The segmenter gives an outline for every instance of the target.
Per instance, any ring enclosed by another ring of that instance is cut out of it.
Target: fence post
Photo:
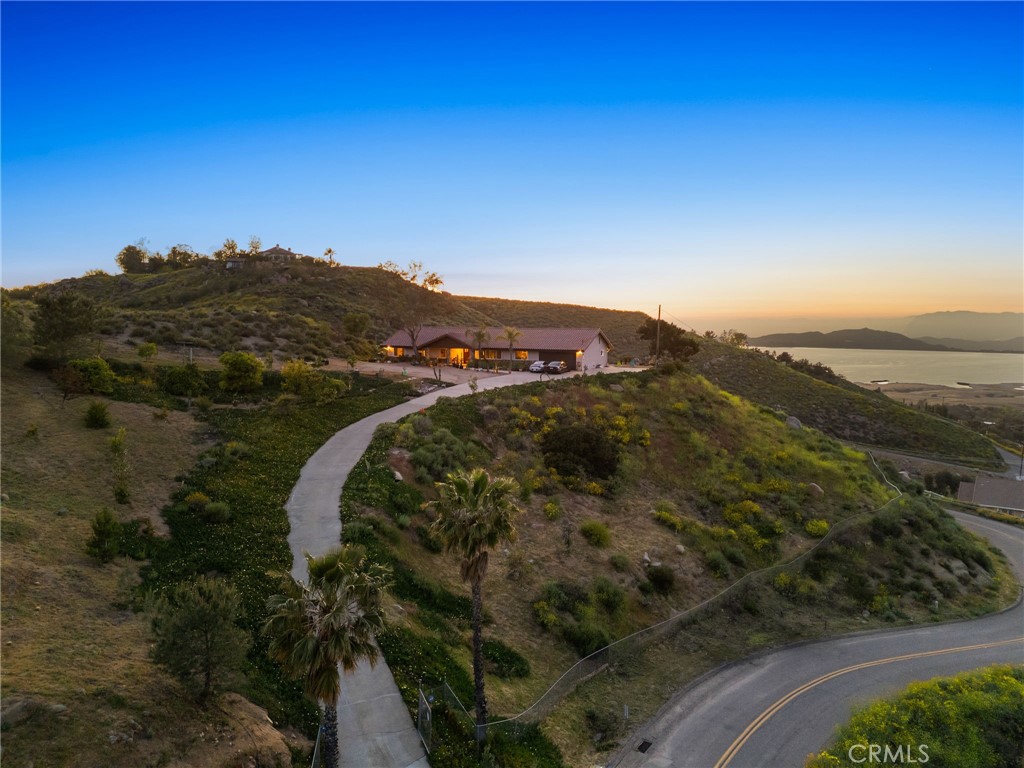
[[[431,748],[432,720],[432,712],[430,704],[424,694],[422,688],[419,688],[418,706],[417,715],[417,730],[426,751],[429,755]]]

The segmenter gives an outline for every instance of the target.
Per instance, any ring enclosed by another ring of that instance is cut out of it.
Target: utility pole
[[[660,333],[661,311],[662,307],[659,303],[658,311],[658,315],[656,329],[656,340],[655,363],[657,366],[660,356]]]

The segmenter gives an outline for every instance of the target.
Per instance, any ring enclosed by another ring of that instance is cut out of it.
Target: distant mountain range
[[[866,316],[823,317],[776,316],[772,317],[723,317],[713,318],[687,317],[687,323],[698,329],[709,328],[736,328],[752,337],[778,333],[827,332],[849,329],[869,328],[901,334],[911,339],[962,340],[990,344],[994,341],[1005,341],[1024,336],[1024,312],[1003,312],[943,311],[911,316],[882,317]],[[969,348],[957,342],[955,346]]]
[[[862,328],[838,330],[826,333],[819,332],[787,333],[770,334],[749,339],[750,345],[762,347],[798,347],[819,348],[940,351],[1007,352],[1024,353],[1024,336],[1001,340],[982,341],[945,337],[912,338],[899,333]]]

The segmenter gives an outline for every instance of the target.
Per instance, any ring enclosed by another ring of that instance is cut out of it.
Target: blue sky
[[[1024,309],[1024,120],[1022,116],[1022,5],[1018,3],[601,3],[3,3],[2,12],[2,186],[3,284],[9,287],[108,269],[121,246],[143,237],[157,250],[183,241],[207,253],[229,236],[243,242],[252,234],[315,256],[332,246],[344,264],[416,260],[443,274],[452,292],[564,301],[654,311],[659,302],[680,320],[758,316],[897,315],[941,309],[1018,310]]]

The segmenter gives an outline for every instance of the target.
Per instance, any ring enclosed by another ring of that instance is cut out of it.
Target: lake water
[[[1024,383],[1024,355],[1020,354],[845,349],[807,348],[780,348],[771,348],[773,352],[787,352],[795,358],[818,362],[828,366],[851,381],[864,383],[884,379],[894,382],[932,384],[954,386],[959,382],[978,384]]]

